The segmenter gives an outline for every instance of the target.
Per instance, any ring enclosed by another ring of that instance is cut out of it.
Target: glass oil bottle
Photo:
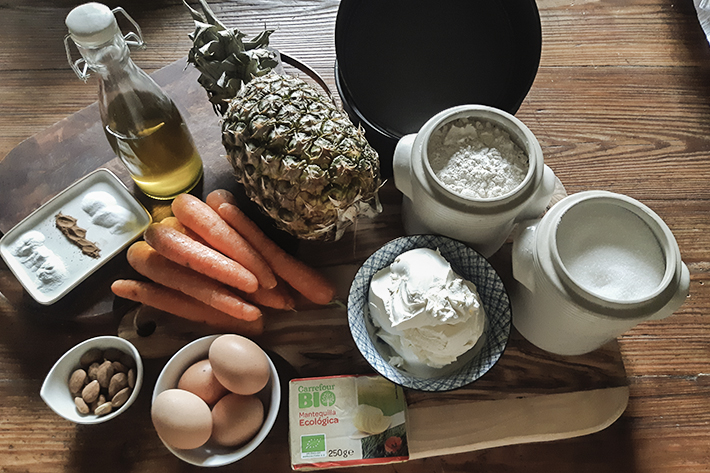
[[[192,189],[201,179],[203,171],[202,161],[187,127],[177,107],[167,94],[141,69],[134,63],[130,56],[129,46],[144,47],[139,27],[121,7],[110,10],[107,6],[97,3],[86,3],[73,9],[65,19],[69,32],[65,40],[68,61],[80,79],[87,81],[89,69],[97,74],[99,82],[99,108],[105,134],[113,150],[125,165],[137,186],[149,197],[165,200]],[[114,13],[122,13],[133,25],[138,33],[131,32],[124,36],[119,28]],[[72,61],[69,46],[70,39],[74,42],[82,56],[78,61]]]

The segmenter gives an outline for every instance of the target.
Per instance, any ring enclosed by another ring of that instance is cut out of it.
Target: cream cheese
[[[452,363],[474,346],[483,333],[485,324],[485,313],[475,285],[456,274],[437,250],[418,248],[403,253],[388,267],[377,272],[372,279],[369,292],[369,309],[373,323],[377,328],[376,335],[390,346],[397,355],[389,360],[392,365],[405,369],[426,366],[433,368],[441,368]]]

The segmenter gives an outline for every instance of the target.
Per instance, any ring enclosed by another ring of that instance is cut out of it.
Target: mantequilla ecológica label
[[[291,380],[289,387],[289,418],[291,462],[294,469],[318,469],[366,464],[368,465],[404,461],[408,459],[405,413],[406,403],[402,389],[379,375],[364,375],[360,376],[340,376]]]

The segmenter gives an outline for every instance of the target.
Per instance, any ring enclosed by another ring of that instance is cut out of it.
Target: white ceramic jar
[[[397,144],[393,160],[394,185],[404,194],[402,208],[404,227],[407,234],[434,233],[450,237],[466,243],[487,257],[496,252],[508,238],[516,222],[540,216],[550,201],[555,185],[555,176],[551,169],[543,163],[543,155],[539,143],[533,134],[521,121],[505,111],[482,105],[462,105],[445,110],[434,116],[424,124],[418,133],[404,136]],[[429,160],[427,149],[431,135],[445,125],[460,118],[470,118],[490,123],[508,133],[510,137],[528,156],[528,170],[522,182],[512,190],[498,197],[477,199],[466,197],[447,188],[436,175]]]
[[[627,196],[604,191],[587,191],[569,196],[552,207],[542,219],[521,222],[514,236],[512,259],[513,277],[522,284],[512,290],[513,323],[520,333],[533,344],[549,352],[564,355],[579,355],[595,350],[641,322],[665,318],[677,310],[689,294],[689,270],[681,260],[679,248],[670,230],[660,217],[645,205]]]

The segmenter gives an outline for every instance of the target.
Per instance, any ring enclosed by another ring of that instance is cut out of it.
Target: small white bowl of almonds
[[[40,396],[51,409],[65,419],[80,424],[95,424],[107,421],[119,415],[129,407],[135,400],[142,384],[143,372],[143,364],[138,350],[127,340],[113,336],[100,336],[85,341],[77,345],[64,354],[53,366],[45,379],[40,391]]]

